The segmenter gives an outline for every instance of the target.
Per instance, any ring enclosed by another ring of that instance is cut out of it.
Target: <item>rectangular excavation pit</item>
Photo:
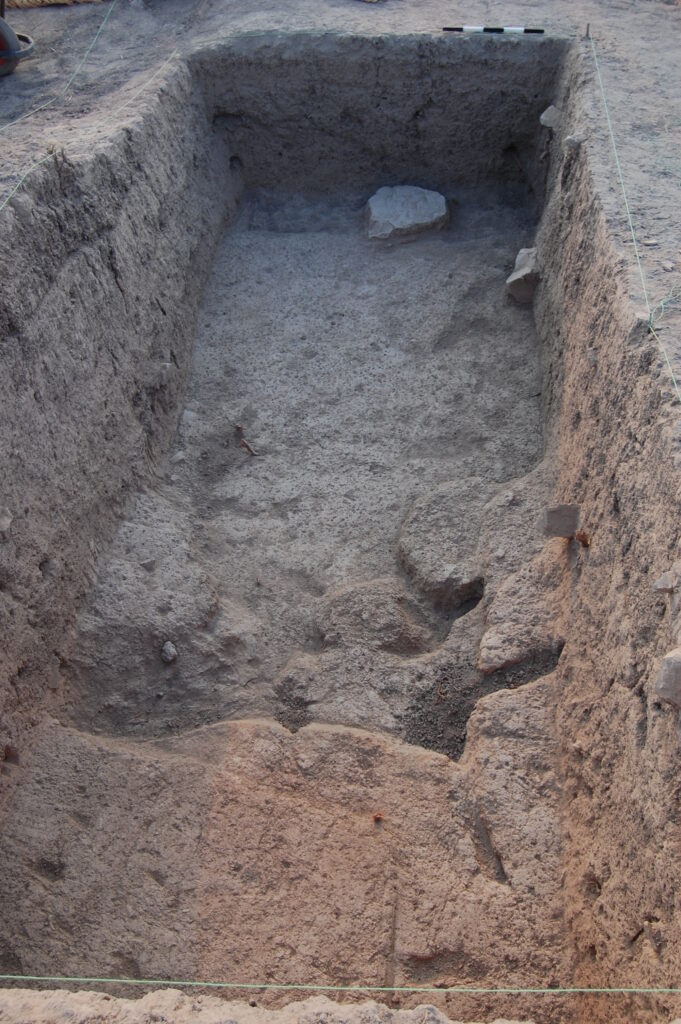
[[[130,337],[118,353],[119,329],[102,314],[101,337],[113,363],[111,401],[127,415],[84,414],[78,403],[54,429],[55,463],[37,483],[29,460],[16,467],[16,487],[36,509],[21,538],[40,636],[18,627],[8,646],[9,673],[33,704],[7,700],[7,800],[3,810],[0,967],[10,973],[385,985],[556,986],[570,982],[573,952],[565,927],[555,667],[565,640],[559,613],[582,553],[559,539],[546,549],[539,531],[540,511],[554,497],[555,453],[565,436],[560,386],[576,372],[577,297],[562,310],[556,283],[575,268],[545,241],[582,232],[607,271],[607,240],[589,226],[589,183],[582,163],[564,164],[559,141],[539,125],[539,114],[558,97],[569,43],[554,38],[367,38],[251,34],[198,52],[108,163],[87,165],[71,187],[87,195],[90,174],[110,175],[114,226],[105,260],[109,292]],[[366,238],[365,203],[379,186],[415,185],[445,194],[450,216],[445,229],[394,243]],[[428,994],[453,1018],[530,1014],[538,1021],[578,1019],[574,1001]],[[548,278],[534,311],[511,303],[503,289],[518,249],[532,245],[538,230]],[[72,480],[86,442],[91,486],[78,501],[57,497],[71,536],[51,534],[54,512],[36,498],[52,471]],[[61,277],[51,268],[60,293],[84,273],[72,253]],[[112,515],[108,488],[128,498],[123,515]],[[47,354],[64,369],[60,331]],[[105,228],[83,224],[88,245]],[[574,219],[562,215],[565,198],[577,201]],[[110,379],[93,374],[93,390],[106,391]],[[111,440],[131,456],[112,458]],[[45,656],[27,660],[30,643]]]
[[[387,730],[457,758],[463,749],[468,714],[481,694],[542,675],[556,663],[561,637],[544,636],[519,657],[478,669],[482,607],[464,622],[464,614],[515,570],[513,533],[520,517],[537,520],[549,474],[542,466],[541,361],[530,308],[510,301],[503,288],[518,249],[532,245],[543,198],[545,166],[537,157],[549,136],[538,118],[554,94],[565,44],[562,40],[341,40],[323,37],[247,38],[222,54],[196,60],[215,131],[226,143],[234,188],[244,190],[208,278],[183,413],[162,484],[133,503],[89,599],[67,674],[78,699],[73,718],[82,727],[148,736],[241,716],[269,715],[293,729],[314,720]],[[397,185],[439,190],[448,204],[448,224],[420,236],[383,240],[367,237],[366,202],[378,188]],[[504,516],[503,488],[517,478],[520,493]],[[430,706],[446,678],[449,700]]]
[[[554,97],[566,43],[560,40],[275,38],[253,36],[195,58],[191,72],[202,93],[222,171],[210,155],[215,224],[230,212],[200,307],[191,364],[177,339],[162,360],[161,381],[136,399],[148,426],[180,419],[156,478],[129,499],[121,524],[98,558],[96,579],[79,610],[72,639],[58,646],[59,725],[44,724],[35,735],[33,764],[10,798],[2,840],[3,966],[11,970],[141,977],[266,977],[305,982],[344,980],[383,985],[499,976],[483,934],[459,942],[483,898],[499,930],[510,914],[520,922],[504,941],[510,979],[560,971],[564,953],[558,932],[535,925],[535,900],[557,907],[557,848],[552,826],[540,834],[545,864],[532,886],[516,879],[490,817],[484,780],[438,755],[402,745],[398,737],[459,757],[469,712],[480,695],[540,675],[554,656],[541,647],[514,674],[483,675],[476,666],[486,601],[517,562],[513,538],[519,517],[537,516],[550,473],[542,467],[541,362],[531,311],[508,300],[503,287],[519,248],[532,245],[545,189],[540,114]],[[364,208],[373,191],[408,184],[442,192],[450,217],[445,228],[395,242],[367,238]],[[437,849],[444,843],[459,908],[431,934],[413,893],[420,876],[433,901],[442,898]],[[424,850],[395,867],[391,833],[400,813],[392,789],[411,807],[429,808],[397,829],[432,835]],[[326,792],[323,829],[332,833],[326,896],[312,867],[327,857],[326,844],[311,839],[301,861],[299,827],[314,835],[317,792]],[[266,869],[243,822],[249,812],[280,853]],[[189,365],[178,415],[165,380]],[[290,756],[302,766],[293,805],[286,797]],[[123,300],[132,288],[118,253],[111,264]],[[534,794],[535,808],[554,822],[555,805]],[[518,928],[532,952],[526,963],[517,958]],[[208,204],[199,190],[197,208],[208,223]],[[234,757],[247,763],[240,781]]]

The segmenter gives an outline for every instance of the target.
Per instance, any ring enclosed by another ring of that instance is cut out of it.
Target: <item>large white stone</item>
[[[368,237],[383,239],[442,227],[447,222],[447,207],[445,198],[440,193],[414,186],[381,187],[369,200],[367,206]]]

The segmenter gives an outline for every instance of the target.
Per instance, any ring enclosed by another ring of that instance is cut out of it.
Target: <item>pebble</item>
[[[675,265],[669,261],[663,261],[662,265],[663,269],[667,272],[671,272],[675,270]]]
[[[177,659],[178,653],[174,644],[169,641],[165,641],[161,650],[161,658],[165,664],[169,664],[173,663]]]
[[[681,709],[681,648],[676,648],[665,655],[654,685],[654,692],[660,699]]]
[[[0,509],[0,541],[7,541],[13,517],[9,509],[7,507]]]
[[[659,578],[655,580],[652,586],[653,591],[659,593],[673,593],[675,589],[676,583],[674,575],[671,571],[669,571],[662,574]]]
[[[580,510],[578,505],[562,504],[543,509],[543,529],[545,536],[571,538],[579,527]]]
[[[564,140],[564,148],[567,150],[577,151],[587,140],[588,136],[584,131],[566,136]]]
[[[681,584],[681,561],[676,561],[672,566],[653,582],[652,586],[653,592],[671,594],[676,592],[679,588]]]
[[[642,242],[643,245],[649,247],[654,247],[659,245],[659,241],[656,239],[643,239]]]
[[[540,116],[540,124],[543,126],[555,131],[560,125],[562,118],[561,111],[553,105],[550,105]]]
[[[506,292],[519,303],[531,303],[535,290],[540,278],[539,268],[536,248],[522,248],[516,258],[513,272],[506,281]]]

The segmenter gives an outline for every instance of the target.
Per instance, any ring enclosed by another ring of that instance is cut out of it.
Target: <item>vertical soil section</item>
[[[559,497],[579,503],[590,546],[576,552],[570,591],[570,626],[558,676],[558,724],[563,741],[566,922],[575,951],[577,985],[674,987],[678,982],[679,817],[678,812],[678,724],[674,707],[660,701],[653,689],[662,654],[677,645],[676,599],[654,591],[653,583],[678,558],[678,446],[673,427],[676,403],[660,349],[644,323],[637,319],[629,293],[635,291],[614,251],[607,218],[620,214],[621,194],[608,191],[613,175],[608,135],[602,131],[589,149],[559,152],[560,139],[555,139],[547,204],[538,238],[546,275],[534,305],[543,346],[547,435],[556,459]],[[649,996],[582,998],[579,1019],[611,1021],[668,1019],[681,1012],[679,997]],[[568,66],[561,101],[568,126],[602,121],[601,98],[573,87],[578,71]],[[585,56],[592,65],[591,47],[584,43]]]

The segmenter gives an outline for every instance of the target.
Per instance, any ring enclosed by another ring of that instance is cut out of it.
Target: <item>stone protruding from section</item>
[[[572,538],[579,527],[580,510],[578,505],[561,504],[545,508],[543,515],[543,531],[546,537],[557,537]]]
[[[579,132],[566,136],[563,143],[565,151],[577,152],[588,139],[588,134],[585,132]]]
[[[0,541],[7,541],[9,538],[9,533],[13,518],[12,514],[8,508],[0,508]]]
[[[655,593],[659,593],[674,594],[681,586],[681,561],[676,561],[670,568],[654,581],[652,588]]]
[[[665,655],[662,661],[660,669],[654,685],[654,691],[657,697],[666,702],[673,705],[677,708],[681,708],[681,647],[674,649]]]
[[[536,248],[522,248],[516,258],[513,272],[506,281],[506,293],[520,303],[528,303],[532,301],[537,284],[540,278]]]
[[[171,641],[165,641],[161,650],[161,658],[164,663],[169,664],[173,663],[177,658],[177,649]]]
[[[550,105],[540,116],[540,121],[541,125],[554,131],[560,127],[562,116],[561,111],[553,105]]]
[[[396,187],[382,187],[369,199],[366,212],[369,238],[385,239],[440,228],[446,223],[448,214],[446,200],[441,194],[414,186],[400,186]]]

